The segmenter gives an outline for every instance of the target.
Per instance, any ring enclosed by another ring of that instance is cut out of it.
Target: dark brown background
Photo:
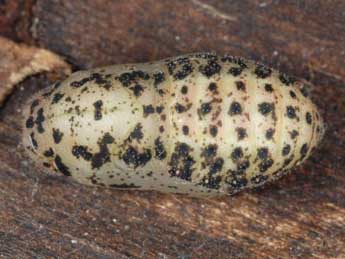
[[[217,0],[162,1],[150,0],[85,0],[75,1],[51,0],[1,0],[0,5],[0,34],[16,41],[48,49],[62,56],[76,69],[119,63],[149,61],[184,53],[209,50],[238,55],[261,61],[313,83],[313,97],[328,124],[328,130],[322,147],[301,167],[277,183],[232,197],[204,200],[147,192],[129,192],[85,187],[59,175],[39,173],[25,157],[20,146],[20,124],[22,103],[34,92],[49,85],[56,76],[52,73],[27,78],[9,98],[0,115],[0,255],[13,258],[57,257],[72,258],[280,258],[345,258],[345,115],[345,2],[341,0],[274,1],[270,0],[255,1]]]

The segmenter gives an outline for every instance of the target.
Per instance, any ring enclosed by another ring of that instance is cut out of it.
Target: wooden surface
[[[328,127],[324,143],[305,164],[277,183],[231,197],[204,200],[147,192],[131,192],[85,187],[59,175],[38,172],[26,158],[20,145],[21,106],[34,92],[49,85],[57,77],[52,73],[27,78],[9,98],[0,113],[0,257],[11,258],[252,258],[345,258],[345,44],[345,2],[341,0],[274,1],[196,0],[183,1],[127,0],[83,0],[75,1],[13,0],[0,2],[0,34],[17,41],[48,49],[64,57],[76,69],[119,63],[148,61],[189,52],[213,50],[219,53],[229,53],[263,61],[268,64],[313,83],[312,96],[320,108]]]

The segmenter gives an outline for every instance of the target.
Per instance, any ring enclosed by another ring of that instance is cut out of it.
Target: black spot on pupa
[[[261,184],[267,181],[268,177],[269,176],[263,175],[258,175],[256,176],[252,178],[251,177],[251,182],[254,184]]]
[[[155,111],[154,107],[150,104],[151,105],[143,105],[143,114],[145,118],[149,115],[154,113]]]
[[[54,94],[53,98],[51,103],[54,104],[58,103],[62,98],[63,98],[64,94],[62,94],[58,92],[59,93]]]
[[[134,129],[130,134],[130,139],[132,140],[136,139],[139,142],[143,137],[142,127],[141,123],[137,123]]]
[[[92,159],[93,155],[88,151],[88,147],[86,146],[73,146],[72,151],[73,157],[74,155],[77,159],[78,158],[82,157],[84,160],[89,161]]]
[[[54,156],[54,152],[52,148],[47,149],[49,150],[44,151],[43,155],[46,157],[50,157]]]
[[[306,85],[303,85],[303,86],[300,90],[302,94],[304,97],[308,97],[309,96],[308,89]]]
[[[78,81],[74,81],[70,83],[70,87],[71,86],[75,88],[78,88],[82,86],[86,83],[90,81],[91,79],[89,77],[85,77],[87,78],[84,78]]]
[[[291,106],[287,106],[286,113],[288,118],[292,119],[296,118],[296,113],[295,108]]]
[[[164,109],[164,107],[162,106],[158,106],[156,107],[156,111],[159,115]]]
[[[94,154],[92,157],[91,162],[92,169],[97,169],[104,165],[105,163],[110,162],[110,155],[108,147],[108,145],[113,143],[114,142],[114,138],[108,133],[105,133],[98,143],[99,147],[99,152]]]
[[[64,134],[58,129],[53,128],[53,138],[55,143],[58,144],[60,143]]]
[[[290,152],[291,148],[292,147],[288,144],[284,146],[282,151],[282,155],[285,156],[287,156]]]
[[[247,64],[246,64],[244,59],[240,57],[236,57],[229,55],[224,55],[221,59],[222,62],[228,62],[236,64],[240,66],[240,68],[244,69],[248,67]]]
[[[214,162],[210,165],[209,174],[212,175],[213,175],[221,171],[224,163],[224,159],[222,158],[216,158]]]
[[[169,172],[172,177],[178,177],[185,180],[190,181],[191,179],[191,175],[193,171],[193,165],[195,164],[195,160],[191,157],[190,153],[191,149],[186,143],[177,143],[174,150],[173,154],[171,155],[171,159],[169,163],[170,167],[170,168]]]
[[[236,129],[238,140],[242,140],[248,136],[245,128],[241,127],[240,127],[236,128]]]
[[[161,142],[160,137],[158,137],[157,139],[156,137],[155,144],[155,157],[160,160],[162,160],[166,158],[167,153],[164,146],[162,140]]]
[[[296,95],[294,91],[290,90],[289,92],[290,96],[294,99],[296,98]]]
[[[154,80],[154,85],[157,86],[165,80],[165,76],[164,72],[160,71],[158,72],[157,72],[153,74]]]
[[[258,64],[255,69],[255,71],[254,71],[258,78],[262,78],[263,79],[269,77],[271,75],[272,71],[270,68],[265,66],[261,64]]]
[[[54,161],[57,168],[60,172],[67,176],[71,176],[71,174],[68,167],[63,163],[61,157],[58,155],[57,154]]]
[[[124,184],[114,184],[108,185],[113,188],[124,189],[134,189],[141,188],[141,186],[137,185],[136,185],[133,183],[128,184],[122,183]]]
[[[43,123],[45,120],[45,118],[43,108],[40,108],[37,113],[37,116],[35,122],[37,126],[37,130],[39,133],[43,133],[45,131],[43,127]]]
[[[199,67],[199,71],[204,75],[209,78],[210,77],[214,75],[219,73],[221,69],[221,67],[216,61],[212,60],[208,60],[207,65],[202,65]]]
[[[33,148],[36,149],[38,148],[38,144],[35,138],[35,136],[33,132],[30,134],[30,138]]]
[[[273,88],[271,84],[265,84],[264,88],[265,86],[265,91],[267,92],[271,92],[269,93],[273,92]]]
[[[273,165],[274,161],[271,159],[267,159],[265,160],[259,164],[259,169],[261,173],[265,172]]]
[[[135,84],[134,87],[130,88],[133,92],[136,97],[142,96],[141,95],[144,90],[143,86],[139,84]]]
[[[237,147],[232,151],[231,156],[232,160],[235,162],[237,161],[243,157],[243,151],[241,147]]]
[[[122,160],[128,165],[131,165],[135,167],[133,168],[137,168],[139,166],[145,166],[147,162],[148,162],[151,160],[152,154],[151,156],[151,151],[148,149],[144,149],[144,151],[140,153],[140,152],[133,147],[131,146],[130,145],[122,156]]]
[[[94,115],[94,119],[97,120],[101,120],[102,118],[102,108],[103,104],[102,100],[97,100],[99,101],[96,101],[93,105],[95,109]]]
[[[247,160],[245,160],[237,164],[237,171],[241,173],[242,173],[247,169],[249,168],[250,164],[251,163]]]
[[[220,188],[220,184],[222,180],[222,177],[218,175],[214,177],[211,176],[203,178],[202,183],[201,182],[202,186],[203,186],[210,189],[216,189],[216,190]]]
[[[188,92],[188,88],[185,84],[183,87],[182,85],[181,92],[183,94],[187,94]]]
[[[235,84],[236,84],[237,90],[242,91],[246,92],[244,91],[246,91],[246,87],[244,82],[240,81],[236,81]]]
[[[209,102],[201,104],[201,107],[199,108],[199,112],[201,115],[205,115],[209,113],[209,111],[210,113],[212,109],[211,102]]]
[[[188,108],[187,107],[182,105],[178,103],[175,104],[175,109],[178,113],[182,113],[188,110]]]
[[[267,158],[269,153],[268,148],[264,147],[263,148],[259,148],[257,151],[257,157],[262,160],[268,159]]]
[[[208,87],[208,88],[211,92],[215,92],[217,89],[217,84],[213,82],[211,82]]]
[[[140,70],[136,71],[134,71],[122,73],[120,76],[115,78],[121,82],[123,86],[127,87],[134,83],[140,79],[147,80],[151,77],[148,74]]]
[[[32,116],[30,116],[26,121],[26,128],[33,128],[34,126],[34,120]]]
[[[231,180],[227,180],[227,183],[233,188],[237,190],[242,188],[246,186],[248,184],[248,180],[244,177],[235,177],[231,178]]]
[[[267,140],[273,139],[272,138],[274,134],[275,130],[271,128],[269,128],[266,132],[265,136]]]
[[[294,83],[295,81],[295,79],[294,78],[289,76],[284,73],[280,73],[279,78],[280,80],[284,85],[288,86]]]
[[[205,148],[203,150],[201,154],[202,157],[209,158],[216,156],[218,147],[216,144],[211,144],[209,145]]]
[[[300,133],[296,130],[292,130],[290,133],[291,139],[295,139],[299,134]]]
[[[308,150],[308,144],[306,143],[304,144],[303,144],[300,151],[301,157],[302,160],[307,154]]]
[[[32,114],[35,108],[35,107],[39,105],[39,101],[40,100],[36,99],[31,103],[30,109],[30,113]]]
[[[159,132],[162,133],[164,132],[164,126],[160,126],[159,128]]]
[[[259,104],[258,103],[258,108],[260,113],[265,116],[266,116],[274,110],[274,104],[272,103],[264,102]]]
[[[242,73],[243,69],[244,68],[238,67],[231,67],[228,72],[230,74],[236,77],[237,76],[238,76]]]
[[[212,137],[216,137],[218,132],[218,130],[217,126],[213,125],[211,125],[210,128],[210,133]]]
[[[231,116],[238,115],[242,113],[242,108],[240,104],[241,103],[239,103],[235,101],[231,103],[228,113]]]
[[[185,124],[182,128],[182,131],[184,135],[188,135],[189,133],[189,127],[186,125]]]
[[[306,115],[306,121],[308,124],[312,124],[312,117],[310,112],[307,112]]]

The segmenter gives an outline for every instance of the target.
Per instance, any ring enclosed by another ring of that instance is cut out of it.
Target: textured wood
[[[49,74],[30,78],[21,84],[24,89],[15,91],[0,114],[0,255],[10,258],[54,257],[75,258],[316,258],[345,258],[345,162],[343,158],[345,154],[345,69],[345,1],[310,0],[306,1],[235,1],[197,0],[183,1],[125,0],[113,1],[109,0],[51,1],[31,1],[11,1],[15,12],[23,8],[24,14],[18,17],[12,31],[1,26],[11,23],[12,16],[2,13],[0,20],[0,34],[50,49],[64,57],[76,68],[86,68],[108,64],[147,61],[189,52],[211,50],[230,53],[262,61],[291,74],[313,82],[312,96],[319,107],[328,125],[328,130],[323,144],[305,164],[277,183],[232,197],[204,200],[155,193],[118,191],[81,186],[62,176],[38,172],[24,156],[20,143],[20,129],[21,107],[31,94],[50,84],[54,75]]]

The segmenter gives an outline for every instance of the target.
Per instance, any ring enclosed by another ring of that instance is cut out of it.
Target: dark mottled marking
[[[290,133],[291,139],[295,139],[299,134],[300,133],[296,130],[292,130]]]
[[[210,128],[210,133],[212,137],[216,137],[218,132],[218,130],[217,126],[213,125],[211,125]]]
[[[164,132],[164,126],[160,126],[159,128],[159,132],[162,133]]]
[[[222,177],[218,175],[219,176],[211,177],[205,177],[202,181],[202,186],[203,186],[210,189],[216,189],[216,190],[220,188],[220,184],[222,180]]]
[[[204,75],[209,78],[210,77],[214,75],[219,73],[221,69],[221,67],[216,61],[212,60],[208,60],[208,61],[207,65],[202,65],[199,67],[199,71]]]
[[[42,133],[46,130],[43,127],[43,123],[45,120],[44,112],[43,108],[40,108],[37,113],[37,116],[35,122],[37,126],[37,131],[40,133]]]
[[[300,90],[303,96],[307,98],[309,96],[308,87],[305,85],[303,85],[303,86]]]
[[[216,156],[218,147],[217,144],[209,144],[208,146],[204,148],[201,154],[202,157],[209,158]]]
[[[85,77],[87,78],[84,78],[78,81],[71,82],[70,85],[71,86],[75,88],[78,88],[82,86],[86,83],[90,81],[91,79],[89,77]]]
[[[49,150],[44,151],[43,155],[46,157],[50,157],[54,156],[54,152],[52,148],[47,149]]]
[[[51,104],[56,104],[57,103],[63,98],[64,94],[62,94],[58,92],[59,93],[54,94]]]
[[[135,86],[131,88],[130,88],[133,92],[136,97],[138,97],[142,95],[142,93],[144,90],[143,86],[139,84],[135,84]]]
[[[288,118],[292,119],[296,118],[296,113],[295,108],[291,106],[287,106],[286,109],[286,113]]]
[[[269,153],[268,148],[265,147],[257,149],[257,155],[259,159],[263,160],[267,159]]]
[[[73,146],[72,151],[72,155],[79,159],[81,156],[84,160],[89,161],[92,159],[93,155],[88,151],[88,147],[86,146],[79,146],[75,145],[77,146]]]
[[[212,175],[213,175],[221,171],[224,163],[224,159],[222,158],[216,158],[214,162],[211,165],[209,170],[209,174]]]
[[[248,136],[245,128],[241,127],[237,127],[236,129],[238,140],[242,140]]]
[[[274,161],[271,159],[267,159],[265,160],[259,164],[259,169],[261,173],[265,172],[273,165]]]
[[[185,84],[183,87],[182,85],[181,92],[183,94],[187,94],[188,92],[188,88]]]
[[[242,113],[242,108],[240,104],[241,103],[239,103],[235,101],[231,103],[228,113],[231,116],[238,115]]]
[[[182,131],[184,135],[188,135],[189,133],[189,127],[186,125],[185,124],[182,128]]]
[[[238,67],[231,67],[228,72],[230,74],[236,77],[237,76],[238,76],[242,73],[243,69],[244,68]]]
[[[294,78],[289,76],[284,73],[280,73],[279,78],[280,80],[284,85],[288,86],[294,83],[295,81],[295,79]]]
[[[186,107],[178,103],[175,104],[175,109],[178,113],[182,113],[186,111],[188,109]]]
[[[178,80],[181,80],[185,78],[190,74],[193,72],[193,67],[191,63],[190,62],[186,62],[188,63],[183,64],[181,70],[177,71],[174,75],[174,78]]]
[[[149,115],[154,113],[155,111],[155,110],[153,106],[154,105],[149,104],[151,105],[143,105],[143,114],[145,118]]]
[[[289,93],[291,97],[295,99],[296,97],[296,95],[294,91],[290,90]]]
[[[222,62],[228,62],[233,63],[238,65],[243,69],[247,68],[248,67],[244,59],[240,57],[236,57],[229,55],[224,55],[221,59]]]
[[[172,153],[171,158],[169,164],[170,165],[169,174],[173,177],[178,177],[185,180],[190,181],[193,168],[192,168],[195,163],[195,160],[191,157],[190,152],[191,148],[185,143],[177,143],[175,146],[174,152]]]
[[[217,89],[217,84],[213,82],[211,82],[208,87],[208,88],[211,92],[215,92]]]
[[[246,186],[248,184],[248,180],[246,178],[242,177],[235,177],[237,178],[233,178],[231,181],[227,181],[228,184],[233,188],[237,190],[242,188]]]
[[[236,81],[235,84],[236,84],[237,90],[242,91],[246,92],[244,91],[246,91],[246,87],[244,82],[240,81]]]
[[[270,68],[261,64],[258,64],[255,69],[254,73],[256,74],[258,78],[262,78],[263,79],[269,77],[271,75],[272,71]]]
[[[137,185],[136,185],[133,183],[128,184],[122,183],[124,184],[114,184],[108,185],[113,188],[124,189],[132,189],[141,188],[141,186]]]
[[[36,149],[38,148],[38,144],[35,138],[35,136],[33,132],[30,134],[30,138],[33,148]]]
[[[162,106],[158,106],[156,107],[156,111],[159,115],[164,109],[164,107]]]
[[[157,86],[165,80],[165,76],[164,72],[160,71],[158,72],[157,72],[153,74],[154,80],[154,85]]]
[[[39,105],[39,101],[40,100],[36,99],[31,103],[30,109],[30,113],[32,114],[36,106],[37,107]]]
[[[93,105],[95,109],[94,115],[94,119],[97,120],[101,120],[102,118],[102,111],[103,101],[101,100],[99,100],[95,102],[94,103]]]
[[[237,147],[232,151],[231,156],[232,160],[235,162],[237,161],[243,157],[243,151],[241,147]]]
[[[310,112],[307,112],[306,115],[306,121],[308,124],[312,124],[312,117]]]
[[[251,182],[254,184],[261,184],[267,181],[268,177],[269,176],[263,175],[258,175],[256,176],[252,178],[251,177]]]
[[[201,104],[201,106],[199,110],[202,115],[205,115],[209,113],[209,111],[210,113],[212,109],[211,102],[209,102]]]
[[[33,116],[30,116],[26,121],[26,128],[33,128],[34,126],[34,120]]]
[[[58,170],[62,173],[67,176],[71,176],[71,174],[68,167],[63,163],[61,157],[58,155],[57,154],[54,160],[56,166]]]
[[[160,137],[158,137],[157,139],[156,137],[155,144],[155,157],[160,160],[162,160],[166,158],[167,153],[164,146],[162,140],[161,142]]]
[[[275,130],[271,128],[269,128],[266,132],[265,136],[267,140],[273,139],[272,138],[275,132]]]
[[[131,84],[136,82],[136,80],[140,79],[147,80],[151,77],[146,73],[142,71],[138,70],[138,71],[127,72],[123,73],[118,77],[114,78],[121,82],[123,86],[127,87],[131,85]]]
[[[273,92],[273,88],[271,84],[265,84],[264,88],[265,86],[265,91],[267,92],[271,92],[269,93]]]
[[[97,169],[104,165],[105,163],[110,162],[110,155],[107,144],[108,145],[114,143],[114,139],[109,133],[105,133],[101,139],[98,143],[99,147],[99,152],[94,154],[92,158],[91,163],[92,169]]]
[[[144,136],[142,130],[143,127],[142,127],[141,123],[137,123],[134,129],[130,134],[130,139],[132,140],[136,139],[139,142],[143,137]]]
[[[306,143],[304,143],[301,148],[300,150],[301,158],[302,159],[307,155],[308,149],[308,144]]]
[[[151,156],[151,151],[148,149],[143,149],[145,150],[141,153],[133,147],[131,146],[130,145],[122,156],[122,160],[128,165],[131,165],[135,167],[133,168],[137,168],[139,166],[144,166],[151,160],[152,154]]]
[[[272,103],[264,102],[259,104],[258,103],[258,108],[260,113],[265,116],[266,116],[274,110],[274,104]]]
[[[287,144],[283,147],[282,154],[283,156],[287,156],[290,152],[291,150],[291,146],[288,144]]]
[[[52,130],[53,132],[53,138],[55,143],[58,144],[60,143],[64,134],[58,129],[53,128]]]
[[[244,172],[245,170],[249,168],[250,164],[251,163],[247,160],[245,160],[237,164],[237,170],[240,172]]]

